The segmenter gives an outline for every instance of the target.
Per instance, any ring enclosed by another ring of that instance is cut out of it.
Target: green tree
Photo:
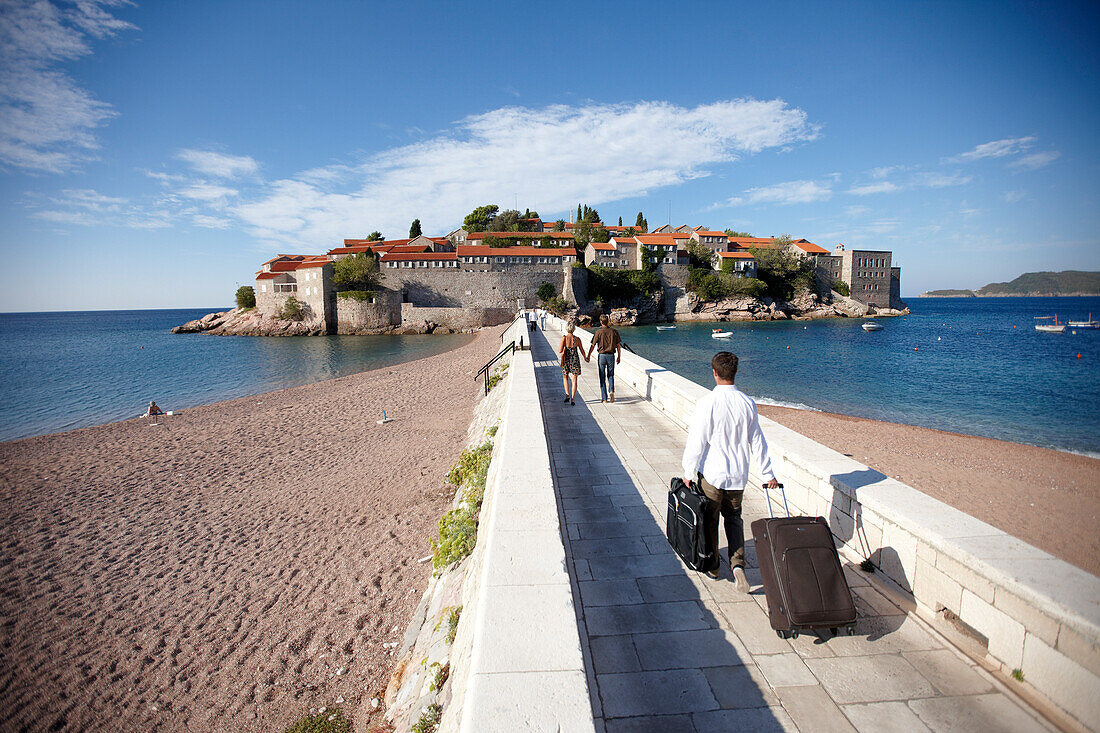
[[[306,309],[305,305],[292,294],[286,300],[283,305],[276,314],[279,319],[300,321],[305,317]]]
[[[552,283],[544,282],[536,289],[536,296],[544,303],[555,297],[557,294],[556,288]]]
[[[580,223],[583,219],[582,208],[581,204],[578,204],[577,211],[576,223]]]
[[[640,210],[637,215],[635,224],[635,228],[643,232],[648,231],[647,223],[643,216],[643,214]]]
[[[688,239],[685,249],[689,257],[689,267],[708,270],[712,269],[715,256],[715,253],[703,243]]]
[[[723,230],[728,237],[753,237],[750,233],[743,231],[737,231],[730,229]]]
[[[525,227],[521,227],[521,216],[519,212],[515,210],[504,210],[499,213],[490,224],[490,229],[487,231],[499,231],[503,232],[516,231],[523,231]]]
[[[618,226],[623,226],[623,221],[621,216],[619,216],[618,219]]]
[[[843,296],[848,297],[850,296],[850,288],[847,282],[838,280],[832,284],[831,289]]]
[[[418,218],[412,221],[409,232],[409,238],[412,239],[418,237],[422,235],[421,223]]]
[[[367,238],[367,242],[383,241],[384,237],[382,233],[376,230],[370,233]]]
[[[377,289],[381,280],[377,259],[372,255],[365,253],[358,253],[347,257],[341,258],[334,263],[332,280],[339,290],[353,290],[368,291]]]
[[[557,219],[555,223],[552,231],[559,232],[565,231],[565,221],[561,219]]]
[[[812,263],[791,252],[789,248],[791,240],[787,234],[772,239],[773,247],[767,248],[749,248],[756,261],[757,277],[767,285],[769,294],[778,299],[789,300],[798,293],[816,287],[816,277]]]
[[[600,218],[598,212],[594,208],[590,208],[585,206],[584,218],[586,222],[593,223],[600,222]]]
[[[640,250],[640,254],[642,262],[642,270],[646,272],[653,272],[657,270],[661,254],[659,250],[645,245],[641,245]]]
[[[255,308],[256,304],[255,292],[253,286],[242,286],[237,289],[235,296],[237,307],[241,309]]]
[[[463,227],[467,232],[475,232],[490,231],[490,227],[499,210],[499,205],[484,205],[476,208],[464,218]]]
[[[606,243],[610,241],[611,235],[609,231],[601,225],[597,227],[591,228],[591,241],[598,243]]]
[[[573,235],[576,247],[581,251],[592,239],[592,228],[588,222],[580,220],[573,226]]]

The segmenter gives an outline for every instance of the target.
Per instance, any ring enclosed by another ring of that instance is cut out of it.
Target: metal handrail
[[[489,391],[489,386],[488,382],[489,376],[489,369],[503,356],[507,353],[514,353],[516,348],[515,341],[512,341],[499,352],[496,356],[480,369],[473,381],[475,381],[484,374],[484,387],[486,396]]]
[[[621,347],[633,354],[637,354],[636,353],[629,345],[624,342],[620,342]]]

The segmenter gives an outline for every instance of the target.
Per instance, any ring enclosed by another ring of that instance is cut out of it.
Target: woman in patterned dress
[[[558,349],[563,375],[563,384],[566,394],[564,401],[574,405],[581,368],[580,362],[581,358],[582,344],[579,338],[574,335],[575,325],[570,322],[566,327],[567,332],[562,338]]]

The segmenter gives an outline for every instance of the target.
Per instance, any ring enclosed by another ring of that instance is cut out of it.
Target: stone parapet
[[[471,557],[463,591],[463,611],[455,647],[469,645],[469,663],[453,670],[452,703],[445,708],[440,730],[485,733],[530,730],[590,732],[595,730],[571,586],[566,564],[550,460],[531,352],[515,352],[511,363],[507,399],[491,462],[475,551]],[[503,334],[505,344],[525,333],[526,324],[520,320]]]
[[[768,419],[760,417],[774,467],[786,487],[786,496],[792,513],[826,517],[841,552],[851,558],[869,559],[879,572],[916,611],[936,625],[968,629],[982,650],[979,661],[1008,675],[1019,669],[1028,686],[1048,703],[1092,731],[1100,728],[1100,578],[1054,557],[987,524]],[[682,427],[687,427],[696,403],[709,390],[625,350],[615,373]],[[592,334],[578,327],[575,332],[587,348]],[[773,492],[772,503],[781,508],[779,492]],[[763,481],[755,474],[750,484],[759,487]],[[564,321],[554,318],[555,327],[564,327]]]

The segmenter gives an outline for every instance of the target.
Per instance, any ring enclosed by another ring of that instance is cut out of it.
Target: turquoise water
[[[1084,320],[1090,311],[1100,320],[1100,297],[1082,298],[1007,298],[911,299],[911,316],[880,319],[884,331],[864,333],[859,319],[834,319],[805,322],[677,324],[677,330],[658,332],[652,325],[621,329],[622,337],[637,353],[707,387],[714,386],[708,360],[719,350],[733,351],[741,360],[736,384],[759,401],[853,415],[1092,454],[1100,454],[1100,331],[1053,334],[1034,331],[1034,317],[1058,314],[1061,320]],[[716,324],[735,333],[726,341],[713,340],[709,335]]]
[[[470,341],[469,335],[279,337],[218,337],[199,334],[169,334],[169,329],[217,309],[191,309],[10,314],[0,314],[0,380],[0,441],[106,423],[142,414],[151,399],[167,411],[305,384],[433,355]]]

